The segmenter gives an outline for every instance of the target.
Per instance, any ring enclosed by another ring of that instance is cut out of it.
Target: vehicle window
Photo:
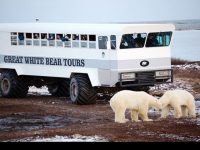
[[[11,32],[11,45],[17,45],[17,32]]]
[[[56,46],[59,47],[63,47],[63,41],[62,43],[63,35],[64,34],[56,34]]]
[[[34,40],[35,39],[40,39],[40,34],[38,33],[33,33]]]
[[[26,33],[26,39],[32,39],[32,33]]]
[[[30,46],[31,44],[32,46],[32,33],[26,33],[26,45]]]
[[[40,44],[40,34],[38,33],[33,33],[33,45],[35,46],[39,46]]]
[[[24,33],[18,33],[18,44],[20,45],[24,45]]]
[[[111,41],[111,49],[116,49],[116,36],[115,35],[111,35],[110,39],[111,39],[110,43]]]
[[[49,34],[48,38],[49,36],[48,40],[55,40],[55,34],[53,33],[49,33]]]
[[[146,47],[158,47],[169,46],[171,41],[172,32],[159,32],[157,33],[149,33],[148,36],[147,40]]]
[[[79,47],[79,34],[73,34],[72,37],[72,47],[77,48]]]
[[[108,41],[108,37],[106,36],[99,36],[98,39],[99,49],[107,49]]]
[[[83,41],[87,41],[88,37],[87,35],[81,35],[81,40]]]
[[[63,43],[64,41],[64,46],[68,48],[71,48],[71,36],[72,38],[71,34],[65,34],[63,38],[62,39]]]
[[[50,47],[54,47],[55,45],[55,34],[53,33],[49,33],[48,36],[49,45]]]
[[[132,34],[125,34],[123,35],[121,40],[120,49],[124,49],[135,48],[140,48],[144,47],[145,42],[147,35],[146,33],[136,33]]]
[[[89,48],[94,49],[96,49],[96,35],[89,35]]]
[[[47,39],[47,34],[46,33],[42,33],[41,35],[41,39]]]
[[[79,40],[79,34],[73,34],[72,37],[73,35],[72,40]]]
[[[87,48],[88,46],[88,35],[81,35],[81,48]]]
[[[135,33],[133,37],[134,37],[134,48],[143,48],[146,40],[147,34],[145,33]]]
[[[41,46],[47,46],[47,33],[41,33]]]

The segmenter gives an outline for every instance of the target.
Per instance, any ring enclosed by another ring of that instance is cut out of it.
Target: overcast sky
[[[102,22],[123,22],[154,21],[172,20],[195,19],[200,19],[200,0],[0,0],[0,22],[31,22],[35,21],[35,18],[39,18],[41,22],[76,22],[93,23]]]

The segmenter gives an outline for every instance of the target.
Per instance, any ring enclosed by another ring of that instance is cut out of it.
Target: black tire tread
[[[78,83],[80,94],[79,92],[79,96],[78,99],[73,103],[77,104],[82,105],[94,104],[96,103],[97,95],[96,91],[94,89],[91,84],[87,75],[79,74],[78,76],[78,74],[74,76],[76,79]]]

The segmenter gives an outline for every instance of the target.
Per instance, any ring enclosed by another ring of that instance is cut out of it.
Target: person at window
[[[49,39],[47,40],[55,40],[55,34],[51,33],[49,35]]]
[[[141,34],[139,34],[141,33],[137,34],[137,38],[135,38],[134,42],[135,40],[135,47],[138,48],[142,48],[144,46],[145,38],[142,38]]]
[[[39,39],[39,34],[38,33],[34,33],[34,39]]]
[[[19,32],[18,37],[20,41],[24,40],[24,33],[20,33]]]
[[[134,39],[132,34],[125,34],[127,35],[123,35],[122,38],[120,48],[122,49],[133,48],[134,46]]]
[[[47,34],[43,33],[41,35],[41,39],[47,39]]]
[[[120,49],[124,49],[127,48],[128,44],[126,43],[125,36],[123,36],[121,40]]]
[[[75,40],[79,40],[79,35],[77,34],[73,34],[73,38],[71,39]]]
[[[87,41],[87,35],[81,35],[81,40],[83,41]]]
[[[61,35],[57,34],[56,37],[57,40],[61,40],[61,38],[62,40]]]
[[[157,36],[154,34],[149,34],[146,45],[146,47],[154,47],[159,46],[159,41],[158,43]]]

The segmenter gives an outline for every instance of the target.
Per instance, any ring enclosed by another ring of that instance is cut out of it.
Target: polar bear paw
[[[124,119],[122,120],[117,120],[114,122],[121,123],[125,123],[129,121],[128,119]]]
[[[141,122],[141,120],[136,119],[138,120],[136,120],[132,119],[132,122]]]

